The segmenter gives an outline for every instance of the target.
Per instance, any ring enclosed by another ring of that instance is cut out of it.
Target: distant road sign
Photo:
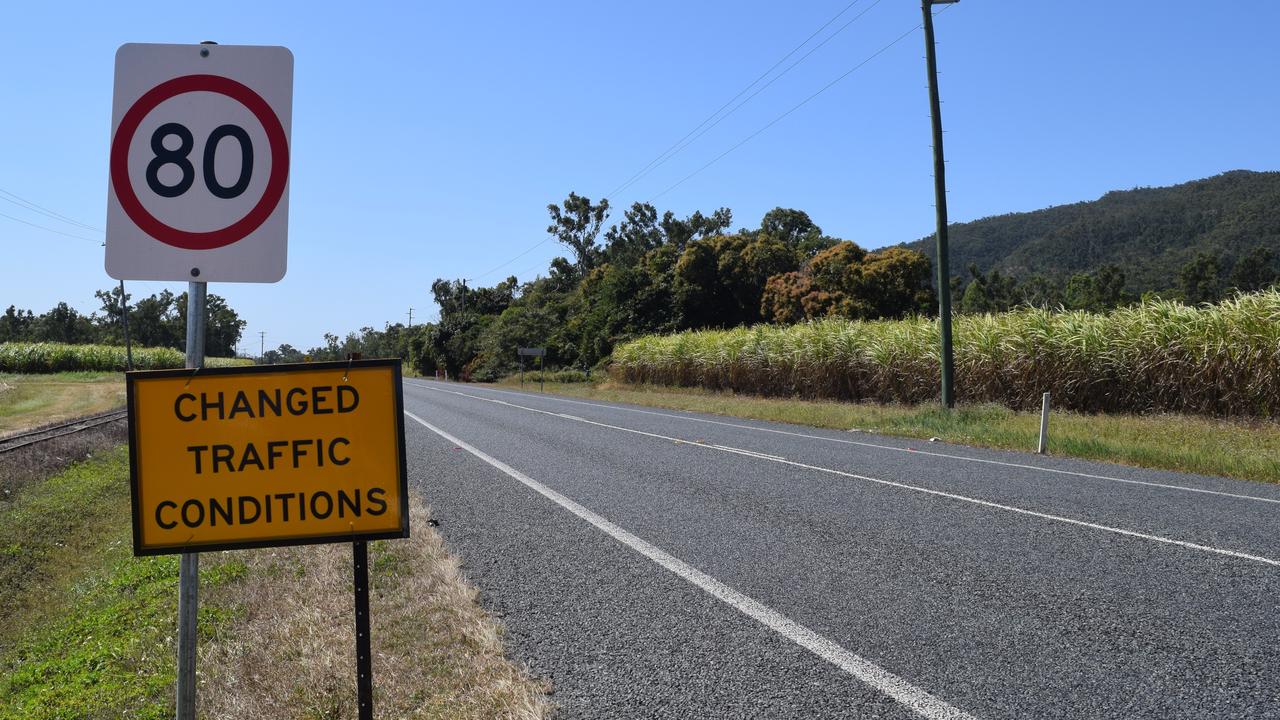
[[[518,355],[523,356],[527,356],[542,357],[546,355],[546,348],[518,348]]]
[[[293,57],[287,48],[258,46],[127,44],[117,50],[112,120],[105,267],[113,278],[129,280],[277,282],[286,272]]]
[[[223,549],[405,537],[409,535],[400,360],[365,360],[355,361],[217,369],[128,372],[127,376],[134,545],[135,556]]]

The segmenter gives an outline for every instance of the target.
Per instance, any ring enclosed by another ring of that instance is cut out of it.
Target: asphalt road
[[[566,718],[1280,718],[1280,487],[1038,456],[424,381],[408,380],[404,391],[410,478],[431,505],[440,530],[489,608],[504,620],[511,655],[553,684],[553,698]]]

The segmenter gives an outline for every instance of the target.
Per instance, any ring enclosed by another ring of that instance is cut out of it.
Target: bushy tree
[[[551,224],[547,227],[547,231],[572,250],[576,260],[576,267],[579,273],[584,273],[595,267],[603,253],[596,245],[596,240],[608,215],[609,207],[608,199],[603,199],[597,204],[593,204],[589,198],[570,192],[568,198],[562,202],[563,209],[555,204],[549,204],[547,208],[551,218]]]
[[[900,248],[889,248],[869,253],[852,242],[843,241],[819,252],[798,271],[773,275],[766,283],[761,302],[764,318],[780,324],[827,316],[838,316],[862,319],[897,318],[913,313],[929,311],[934,296],[928,283],[931,264],[921,253]]]
[[[1265,246],[1259,245],[1237,259],[1232,271],[1229,282],[1232,288],[1244,292],[1256,292],[1267,288],[1277,283],[1280,277],[1275,265],[1275,255],[1271,249]]]
[[[1183,266],[1179,273],[1179,288],[1186,302],[1195,304],[1218,301],[1222,295],[1220,258],[1216,253],[1198,252],[1194,259]]]

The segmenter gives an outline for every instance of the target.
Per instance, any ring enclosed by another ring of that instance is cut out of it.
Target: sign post
[[[540,391],[544,391],[545,373],[543,366],[543,359],[546,353],[545,347],[531,348],[520,347],[518,350],[521,366],[521,382],[522,388],[524,383],[524,362],[523,358],[527,356],[538,358],[539,365],[540,387]]]
[[[207,281],[276,282],[284,276],[286,263],[293,59],[288,49],[279,47],[200,45],[125,44],[116,53],[109,174],[105,264],[109,275],[122,281],[129,280],[188,281],[186,367],[195,373],[204,366]],[[198,606],[198,554],[184,551],[180,567],[176,713],[178,720],[195,720],[196,621]]]

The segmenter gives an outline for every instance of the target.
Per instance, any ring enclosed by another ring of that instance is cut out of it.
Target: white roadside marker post
[[[1050,407],[1050,392],[1044,392],[1042,399],[1042,408],[1038,449],[1038,454],[1045,454],[1047,447],[1047,436]]]

